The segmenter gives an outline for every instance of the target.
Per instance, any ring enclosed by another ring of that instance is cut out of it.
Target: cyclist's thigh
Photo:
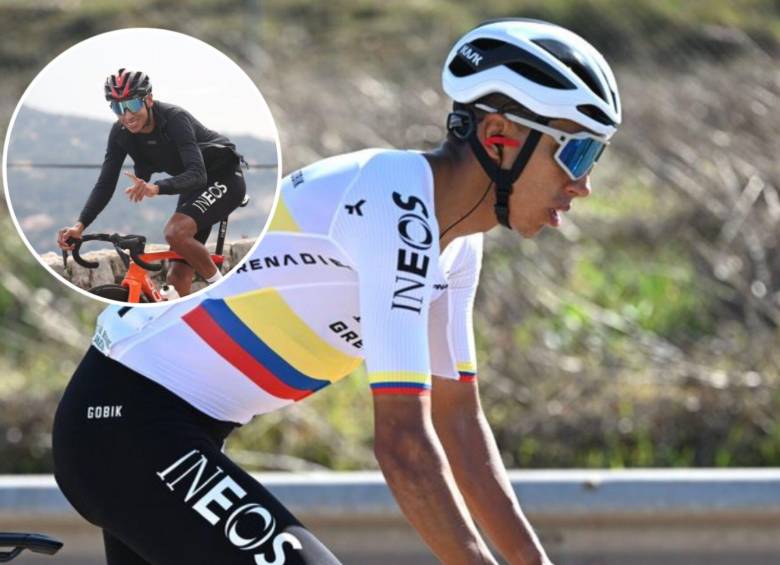
[[[142,558],[128,547],[122,542],[103,529],[103,534],[107,565],[152,565]]]
[[[209,227],[200,228],[196,234],[195,233],[194,239],[204,244],[205,244],[209,237],[213,226],[207,226]]]
[[[246,186],[241,168],[238,166],[226,168],[220,171],[209,171],[206,189],[200,191],[196,190],[179,199],[176,211],[189,216],[195,220],[199,231],[209,228],[226,217],[240,205],[246,193]]]
[[[134,458],[115,487],[126,492],[116,510],[106,517],[106,527],[127,545],[151,563],[163,565],[183,563],[222,564],[321,564],[338,563],[337,559],[277,500],[264,487],[231,461],[213,444],[192,438],[186,433],[176,437],[164,433],[158,442],[144,449],[145,458]]]

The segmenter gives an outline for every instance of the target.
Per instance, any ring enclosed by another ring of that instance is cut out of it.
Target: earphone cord
[[[439,239],[441,240],[451,229],[464,220],[477,209],[489,192],[494,183],[495,182],[491,179],[482,195],[475,205],[459,219],[447,227],[440,235]],[[503,161],[503,149],[501,145],[496,145],[496,148],[499,154],[500,159],[499,166]]]

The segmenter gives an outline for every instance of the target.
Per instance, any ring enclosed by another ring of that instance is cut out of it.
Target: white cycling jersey
[[[269,232],[236,272],[214,289],[177,304],[155,308],[109,307],[100,314],[93,344],[105,354],[163,386],[213,418],[240,423],[303,398],[354,371],[365,359],[369,383],[375,394],[424,394],[430,389],[431,375],[468,381],[475,378],[476,364],[471,315],[481,262],[482,234],[455,239],[441,254],[433,200],[433,177],[427,160],[420,153],[389,150],[366,150],[323,160],[285,177]]]

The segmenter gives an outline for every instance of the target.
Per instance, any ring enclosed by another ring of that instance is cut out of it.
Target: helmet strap
[[[513,190],[513,184],[520,176],[530,159],[541,138],[542,133],[534,129],[530,131],[513,165],[508,169],[501,168],[501,164],[492,160],[478,138],[476,125],[477,121],[473,110],[467,106],[456,103],[455,108],[448,119],[448,128],[456,137],[467,141],[482,167],[495,186],[496,198],[494,209],[497,220],[502,225],[511,229],[509,221],[509,200]],[[486,140],[498,146],[513,144],[507,142],[500,136],[495,136]]]
[[[153,104],[149,105],[146,105],[146,95],[144,98],[144,104],[147,109],[147,119],[142,129],[146,129],[153,120]]]
[[[496,188],[496,202],[494,206],[494,210],[499,223],[504,226],[511,229],[509,218],[510,213],[509,206],[509,200],[513,190],[513,184],[520,176],[529,161],[532,154],[539,142],[541,137],[541,132],[535,130],[531,130],[522,147],[514,163],[510,169],[504,169],[496,165],[494,181]],[[487,155],[483,146],[479,143],[476,135],[474,135],[475,143],[479,146],[479,150]]]

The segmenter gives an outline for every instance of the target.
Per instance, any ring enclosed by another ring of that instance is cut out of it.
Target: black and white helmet
[[[538,20],[513,19],[488,22],[470,31],[457,42],[448,55],[443,71],[443,90],[456,102],[468,104],[492,93],[503,94],[538,115],[551,119],[568,119],[607,139],[613,135],[621,121],[621,105],[614,75],[604,57],[588,42],[576,34],[559,26]]]
[[[152,92],[152,86],[149,77],[146,73],[139,71],[129,71],[121,67],[116,74],[112,74],[107,77],[104,84],[104,91],[106,100],[111,101],[122,101],[134,98],[142,98]]]

